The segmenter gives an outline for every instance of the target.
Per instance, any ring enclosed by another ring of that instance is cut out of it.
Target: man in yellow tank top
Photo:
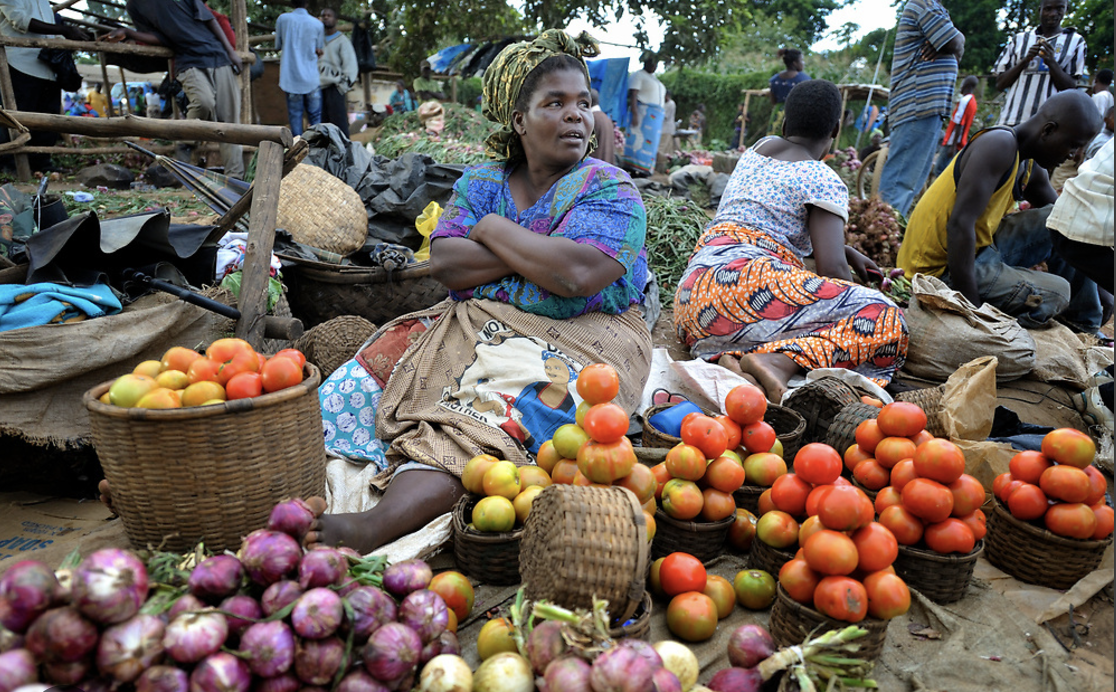
[[[1066,91],[1049,98],[1034,116],[1013,128],[993,128],[977,134],[923,195],[911,216],[897,261],[910,277],[917,272],[937,276],[978,306],[986,301],[1016,317],[1024,327],[1040,327],[1067,308],[1071,296],[1070,281],[1055,274],[1029,269],[1051,257],[1051,239],[1044,223],[1056,198],[1047,173],[1085,146],[1101,128],[1101,119],[1089,96],[1079,91]],[[1085,281],[1086,303],[1099,309],[1095,284]],[[1032,210],[1006,215],[1020,198],[1030,202]],[[1075,288],[1083,282],[1074,279]],[[1065,273],[1072,279],[1071,268]]]

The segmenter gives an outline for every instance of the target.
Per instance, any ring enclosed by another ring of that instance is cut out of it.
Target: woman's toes
[[[323,497],[315,496],[305,500],[306,505],[313,513],[315,517],[319,517],[326,512],[327,506],[326,500]]]

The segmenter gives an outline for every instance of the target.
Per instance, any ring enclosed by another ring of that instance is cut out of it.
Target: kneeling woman
[[[485,452],[522,464],[563,423],[572,422],[579,399],[575,385],[580,370],[592,362],[608,362],[620,373],[621,387],[617,402],[630,412],[638,403],[650,366],[651,338],[637,309],[648,274],[644,243],[647,220],[639,193],[623,170],[587,156],[593,135],[589,75],[582,55],[596,55],[596,43],[585,35],[575,40],[559,30],[547,30],[536,40],[508,46],[484,73],[485,115],[503,127],[485,143],[494,162],[468,168],[455,186],[454,196],[431,238],[432,274],[450,290],[450,299],[428,310],[402,317],[382,329],[357,357],[323,383],[321,394],[328,447],[335,453],[373,463],[392,479],[378,505],[363,514],[322,515],[307,541],[348,545],[365,552],[420,528],[450,508],[463,491],[459,478],[468,459]]]
[[[743,154],[733,173],[716,214],[695,247],[674,299],[675,328],[695,357],[718,362],[759,383],[771,401],[780,402],[790,378],[803,371],[821,368],[852,368],[884,387],[904,362],[909,337],[901,310],[879,292],[851,282],[850,264],[865,281],[869,270],[879,271],[872,261],[844,244],[844,226],[848,216],[848,189],[834,171],[821,161],[837,136],[842,101],[836,86],[823,80],[812,80],[796,85],[788,97],[781,137],[767,137]],[[817,272],[808,270],[802,259],[813,252]]]

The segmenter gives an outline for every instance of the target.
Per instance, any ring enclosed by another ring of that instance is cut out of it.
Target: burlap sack
[[[1047,328],[1038,330],[1028,330],[1036,346],[1036,360],[1034,368],[1034,377],[1040,381],[1065,384],[1080,390],[1086,389],[1093,385],[1093,376],[1113,363],[1113,350],[1098,346],[1094,338],[1076,334],[1064,325],[1055,323]]]
[[[1034,368],[1036,356],[1036,347],[1033,338],[1014,318],[987,303],[977,308],[961,294],[945,285],[939,278],[919,274],[914,277],[910,306],[905,312],[910,339],[905,371],[916,377],[934,381],[944,381],[963,364],[989,354],[996,354],[999,363],[995,374],[1002,382],[1023,377]]]

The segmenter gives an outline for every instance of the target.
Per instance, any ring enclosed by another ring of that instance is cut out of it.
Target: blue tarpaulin
[[[601,108],[613,121],[617,127],[626,126],[628,121],[627,102],[629,63],[629,58],[612,58],[587,61],[592,87],[599,91]]]
[[[448,71],[454,62],[459,56],[473,47],[473,44],[459,44],[441,50],[427,58],[433,72],[438,73],[444,73]]]

